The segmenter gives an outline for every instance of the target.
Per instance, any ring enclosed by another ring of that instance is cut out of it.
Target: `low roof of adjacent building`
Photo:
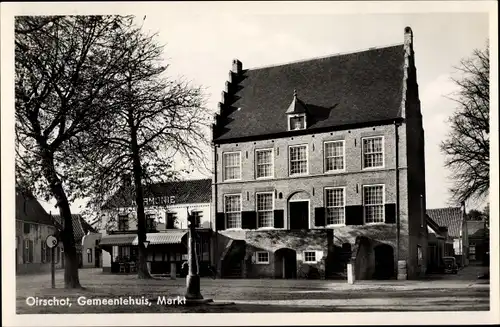
[[[448,227],[448,235],[452,237],[459,237],[462,226],[463,214],[461,207],[449,207],[445,208],[427,209],[426,213],[437,225],[441,226]]]
[[[178,204],[201,203],[211,203],[212,187],[212,179],[198,179],[196,180],[190,180],[174,181],[149,185],[144,186],[144,198],[165,197],[175,196],[175,199],[173,205]],[[130,187],[122,186],[103,207],[103,209],[126,207],[130,207],[135,199],[134,198]]]
[[[222,109],[220,122],[216,125],[215,141],[276,134],[288,131],[287,112],[307,111],[307,130],[316,131],[327,128],[385,121],[402,117],[401,110],[405,77],[405,48],[403,43],[393,46],[374,48],[364,51],[335,55],[268,67],[242,70],[239,76],[235,78],[232,95],[231,107]]]
[[[486,222],[484,221],[473,221],[469,220],[468,222],[467,220],[467,228],[468,236],[471,238],[484,238],[486,235],[486,230],[485,232],[486,226]]]
[[[49,225],[53,225],[53,222],[50,216],[35,197],[29,191],[23,190],[20,188],[16,188],[16,219],[26,222],[36,223],[41,224]]]
[[[87,223],[81,214],[72,214],[72,225],[73,229],[74,239],[78,241],[89,232],[95,233],[97,231],[88,223]],[[53,215],[54,220],[59,224],[61,224],[61,216],[59,215]]]

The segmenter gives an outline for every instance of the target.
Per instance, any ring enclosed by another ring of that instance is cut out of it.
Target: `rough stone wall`
[[[324,275],[325,265],[325,259],[327,255],[327,234],[326,230],[303,230],[293,231],[279,230],[257,231],[221,231],[218,236],[219,242],[220,255],[224,254],[224,250],[229,243],[231,239],[238,239],[246,241],[246,252],[245,256],[246,272],[246,277],[251,278],[256,278],[263,277],[272,278],[279,277],[280,273],[276,268],[276,257],[275,252],[280,249],[290,249],[296,251],[297,270],[304,262],[303,251],[321,251],[324,257],[318,258],[318,263],[308,263],[306,264],[316,268]],[[259,251],[264,251],[269,252],[269,264],[262,264],[252,262],[252,256]]]

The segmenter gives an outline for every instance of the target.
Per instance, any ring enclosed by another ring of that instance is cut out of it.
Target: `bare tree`
[[[97,212],[105,202],[108,209],[125,205],[122,198],[112,196],[118,193],[131,195],[135,199],[139,255],[138,270],[138,278],[151,278],[146,262],[146,219],[144,203],[145,187],[153,183],[176,179],[180,172],[174,169],[174,162],[180,158],[187,160],[190,166],[207,167],[207,159],[204,146],[208,144],[209,114],[204,105],[204,96],[201,88],[183,80],[174,80],[166,76],[167,67],[163,63],[163,47],[156,42],[156,34],[150,35],[145,34],[139,25],[123,44],[129,51],[129,64],[121,73],[126,82],[120,90],[119,110],[112,120],[99,126],[99,130],[90,130],[87,136],[94,142],[83,144],[74,143],[74,147],[79,150],[82,175],[87,184],[88,193],[81,195],[90,198],[89,207]],[[127,186],[121,185],[123,175],[131,175],[132,183]]]
[[[475,50],[471,57],[461,61],[460,66],[456,68],[462,77],[453,79],[459,89],[458,93],[452,98],[458,105],[454,114],[450,117],[451,131],[447,138],[441,145],[441,149],[447,157],[445,164],[453,173],[454,185],[451,190],[454,199],[458,202],[483,199],[488,193],[489,189],[489,96],[489,47],[483,50]]]
[[[128,50],[120,45],[129,38],[126,31],[131,22],[131,17],[109,16],[66,16],[54,17],[32,16],[19,16],[15,22],[15,57],[16,177],[24,187],[28,188],[36,194],[55,198],[62,220],[61,235],[65,256],[65,270],[64,279],[66,288],[79,288],[78,261],[73,233],[70,202],[77,194],[81,186],[76,179],[72,178],[76,166],[72,146],[74,142],[85,143],[84,134],[89,130],[94,130],[109,121],[105,118],[113,114],[113,105],[121,87],[126,81],[121,74],[124,66],[129,65],[125,61]]]

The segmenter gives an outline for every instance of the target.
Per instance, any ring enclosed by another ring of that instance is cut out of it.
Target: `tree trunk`
[[[137,208],[137,218],[138,252],[139,257],[138,264],[138,278],[143,279],[151,279],[152,277],[147,266],[147,252],[144,243],[147,239],[146,230],[146,220],[144,208],[144,199],[142,183],[142,168],[137,138],[137,132],[133,121],[132,112],[129,110],[129,123],[131,130],[131,147],[133,163],[133,169],[135,193],[135,197]]]
[[[52,154],[49,152],[45,152],[43,158],[44,174],[50,186],[51,191],[57,202],[57,204],[61,218],[61,222],[63,229],[60,235],[64,249],[64,278],[65,288],[81,288],[78,271],[79,260],[78,260],[73,231],[71,210],[69,204],[68,199],[62,186],[62,184],[56,173]]]

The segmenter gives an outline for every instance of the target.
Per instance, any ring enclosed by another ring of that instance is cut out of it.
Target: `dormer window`
[[[302,115],[298,115],[290,116],[289,119],[289,130],[300,130],[305,129],[305,114],[300,114]]]
[[[286,112],[288,121],[288,130],[291,131],[298,130],[302,130],[307,128],[307,122],[306,118],[307,114],[307,109],[305,105],[302,101],[298,99],[296,90],[294,90],[293,100]]]

